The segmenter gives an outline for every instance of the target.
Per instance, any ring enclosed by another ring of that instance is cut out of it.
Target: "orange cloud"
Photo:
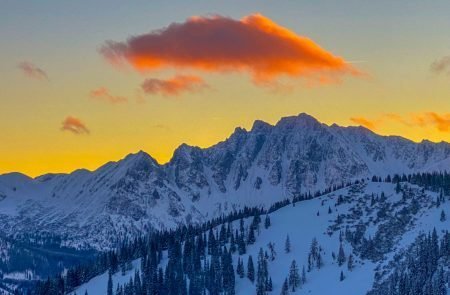
[[[99,88],[91,91],[90,93],[90,97],[97,100],[114,104],[125,103],[129,101],[126,97],[118,96],[111,95],[108,89],[104,87]]]
[[[450,131],[450,114],[448,113],[442,114],[438,114],[434,112],[424,112],[426,113],[418,114],[414,114],[412,115],[412,119],[415,123],[421,127],[432,126],[436,127],[439,131],[443,132],[447,132]]]
[[[114,64],[128,63],[137,70],[141,71],[171,68],[200,70],[210,72],[220,72],[229,71],[248,72],[252,77],[254,82],[260,84],[272,83],[277,78],[284,76],[296,78],[304,78],[321,83],[339,82],[341,75],[360,75],[361,73],[342,58],[327,51],[310,39],[299,35],[277,24],[268,18],[260,14],[253,14],[237,20],[222,16],[202,17],[191,17],[183,23],[172,23],[168,27],[145,34],[130,37],[126,42],[107,41],[101,48],[100,53],[108,60]]]
[[[354,117],[350,118],[351,121],[372,130],[377,128],[380,125],[386,122],[396,122],[404,125],[410,127],[419,127],[423,128],[428,127],[435,127],[438,131],[442,132],[446,132],[450,131],[450,113],[439,114],[434,112],[422,112],[408,115],[408,116],[391,113],[384,114],[375,119],[371,120],[363,117]]]
[[[147,79],[142,83],[141,87],[145,94],[161,94],[165,96],[176,96],[184,92],[192,92],[199,91],[208,86],[201,77],[193,76],[182,75],[178,75],[166,80],[156,79],[155,78]]]
[[[370,120],[366,118],[362,117],[354,117],[350,118],[351,121],[359,125],[367,128],[372,130],[376,129],[377,122],[373,120]]]
[[[27,77],[39,80],[48,80],[48,76],[46,72],[32,63],[30,62],[24,61],[20,63],[19,62],[18,67],[22,72]]]
[[[90,131],[82,121],[75,117],[70,116],[66,117],[62,123],[61,131],[69,131],[75,134],[88,134],[91,132]]]

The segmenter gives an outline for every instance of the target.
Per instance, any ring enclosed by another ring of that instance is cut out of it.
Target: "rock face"
[[[305,114],[283,118],[274,126],[257,120],[250,131],[238,127],[229,138],[211,147],[204,149],[183,144],[175,151],[170,163],[160,165],[144,151],[129,155],[120,161],[107,163],[95,171],[79,170],[69,174],[50,174],[33,179],[17,173],[0,175],[0,233],[18,236],[33,233],[47,233],[62,237],[64,242],[70,246],[102,248],[111,246],[126,236],[135,236],[152,228],[168,228],[187,223],[196,223],[247,205],[269,205],[281,199],[363,177],[420,171],[444,170],[450,167],[450,147],[448,143],[414,142],[398,137],[387,137],[378,135],[362,127],[341,127],[336,125],[328,126]]]

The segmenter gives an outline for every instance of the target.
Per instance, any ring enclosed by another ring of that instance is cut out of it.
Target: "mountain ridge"
[[[362,178],[379,177],[397,173],[406,174],[424,171],[444,171],[450,167],[450,143],[418,143],[399,137],[384,137],[362,127],[341,127],[337,125],[327,125],[302,112],[299,116],[284,117],[275,126],[262,121],[255,121],[250,131],[238,127],[228,138],[208,148],[203,148],[182,144],[174,152],[172,159],[164,164],[160,164],[148,154],[143,151],[128,155],[122,160],[109,162],[93,171],[79,169],[69,174],[46,174],[33,179],[18,173],[0,175],[0,232],[12,235],[46,231],[66,237],[65,244],[82,248],[89,246],[101,249],[109,247],[126,237],[134,237],[152,228],[173,228],[186,223],[198,223],[247,206],[269,206],[278,201]]]
[[[196,148],[204,150],[211,148],[227,140],[238,130],[238,132],[242,131],[246,133],[257,131],[270,129],[278,125],[281,121],[299,118],[309,118],[320,124],[324,125],[330,128],[335,128],[352,130],[360,130],[364,133],[375,135],[385,138],[390,138],[402,140],[416,144],[450,145],[450,142],[444,141],[435,142],[428,139],[423,139],[420,141],[414,141],[400,135],[381,135],[361,125],[355,126],[351,125],[347,126],[339,125],[337,123],[327,124],[319,121],[312,116],[306,113],[300,113],[297,115],[282,117],[276,124],[271,124],[265,121],[257,119],[253,122],[252,127],[248,130],[243,127],[236,127],[234,131],[230,135],[230,136],[221,141],[206,147],[200,147],[195,145],[191,145],[187,143],[182,143],[176,148],[175,148],[171,158],[166,162],[160,162],[152,157],[151,154],[141,149],[135,152],[130,153],[117,160],[112,160],[105,163],[94,169],[78,168],[70,172],[50,172],[39,175],[33,177],[18,171],[13,171],[0,174],[0,177],[16,174],[20,174],[28,177],[32,179],[37,179],[52,175],[69,175],[81,171],[94,172],[102,167],[111,163],[115,163],[123,161],[129,156],[144,154],[148,156],[160,166],[164,166],[172,162],[176,151],[181,148],[186,146],[192,148]]]

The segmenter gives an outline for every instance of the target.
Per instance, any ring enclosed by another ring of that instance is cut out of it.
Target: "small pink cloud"
[[[155,78],[147,79],[142,83],[141,87],[144,93],[153,95],[157,94],[161,94],[165,96],[177,96],[185,92],[196,92],[208,87],[208,86],[201,77],[190,75],[178,75],[166,80],[164,80]]]
[[[100,88],[95,89],[90,92],[90,97],[93,99],[113,104],[127,103],[128,99],[125,97],[112,95],[107,88],[103,87],[98,87]]]
[[[84,134],[88,134],[91,132],[90,131],[87,127],[81,120],[77,118],[72,116],[67,116],[62,123],[61,131],[67,131],[72,132],[72,133],[77,135]]]
[[[30,62],[24,61],[18,64],[18,68],[21,70],[24,75],[30,78],[40,80],[48,80],[48,76],[46,72],[32,63]]]

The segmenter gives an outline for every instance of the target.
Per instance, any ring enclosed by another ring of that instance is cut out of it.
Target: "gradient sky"
[[[94,169],[107,161],[120,159],[127,153],[145,150],[162,163],[169,160],[175,148],[182,143],[205,147],[224,139],[238,126],[249,129],[256,118],[275,124],[281,117],[307,112],[326,124],[355,125],[363,124],[378,133],[399,135],[415,140],[450,141],[450,58],[450,33],[450,1],[272,1],[110,1],[31,1],[1,0],[0,9],[0,173],[18,171],[34,176],[49,172],[69,172],[79,168]],[[115,67],[98,52],[107,39],[123,43],[127,38],[163,28],[174,22],[182,23],[192,16],[220,15],[237,20],[256,13],[260,13],[282,27],[312,40],[327,51],[342,58],[365,75],[358,76],[344,75],[341,82],[311,85],[302,77],[283,80],[288,86],[279,88],[256,85],[248,72],[205,72],[197,69],[183,70],[172,68],[140,72],[130,67]],[[162,80],[179,75],[200,77],[201,82],[187,92],[159,94],[160,84],[151,84],[156,93],[144,94],[140,86],[147,79]]]

